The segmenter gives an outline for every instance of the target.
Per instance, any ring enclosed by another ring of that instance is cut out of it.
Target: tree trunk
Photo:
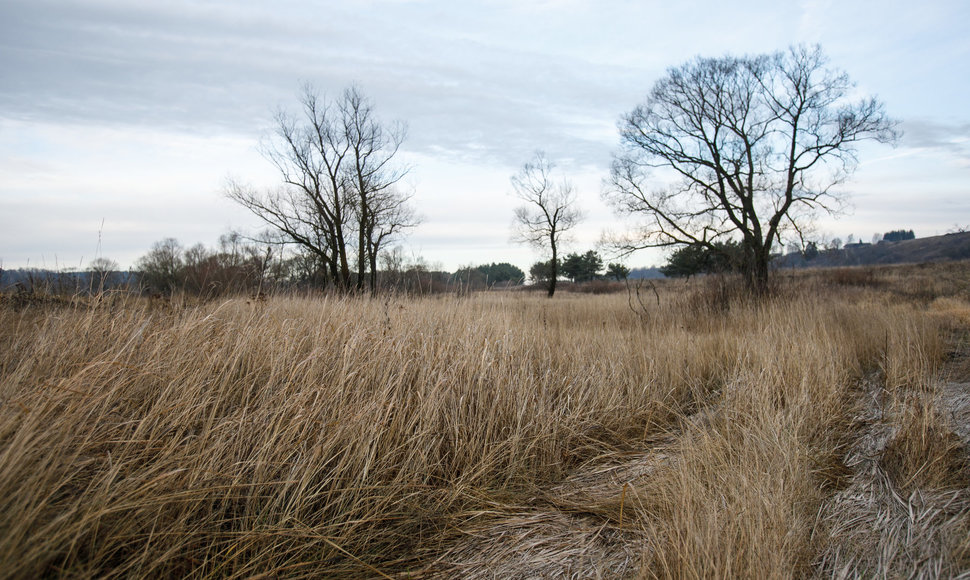
[[[356,290],[359,292],[363,290],[366,279],[365,277],[368,264],[367,245],[368,239],[368,220],[365,202],[361,195],[361,213],[358,236],[358,246],[357,250],[358,256],[358,268],[356,284]]]
[[[758,297],[764,297],[768,295],[770,291],[769,284],[769,267],[770,255],[766,252],[756,252],[754,259],[749,275],[748,284],[751,291]]]
[[[335,260],[339,265],[339,276],[337,279],[337,286],[343,291],[350,291],[350,269],[347,257],[347,251],[345,242],[343,232],[338,230],[335,235],[333,240]]]
[[[551,243],[552,257],[550,264],[550,278],[548,290],[548,296],[549,298],[553,297],[556,289],[556,284],[558,276],[558,264],[556,243]]]
[[[378,275],[377,266],[377,251],[369,250],[369,261],[370,265],[369,280],[370,291],[372,295],[377,293],[377,279]]]

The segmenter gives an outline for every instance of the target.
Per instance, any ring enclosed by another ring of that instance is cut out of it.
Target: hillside
[[[837,250],[822,250],[815,259],[807,260],[800,254],[791,254],[778,258],[775,263],[779,268],[822,267],[937,262],[970,258],[970,232],[963,232],[895,242],[881,242],[877,244],[856,244]]]

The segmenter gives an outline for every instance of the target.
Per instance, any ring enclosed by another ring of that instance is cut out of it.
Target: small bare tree
[[[875,98],[852,100],[852,84],[845,73],[829,68],[820,47],[793,47],[786,52],[750,57],[698,58],[671,70],[655,84],[645,103],[623,117],[619,126],[624,149],[615,157],[606,198],[619,213],[643,218],[633,234],[613,241],[622,254],[646,247],[699,246],[715,251],[717,243],[733,239],[741,243],[744,272],[750,289],[759,294],[767,292],[771,252],[786,231],[801,239],[805,227],[818,212],[838,213],[842,200],[837,188],[851,173],[856,163],[855,145],[862,140],[893,142],[899,137],[893,122]],[[650,171],[658,168],[674,179],[666,186],[652,187],[646,182]]]
[[[166,238],[155,243],[150,251],[135,262],[135,270],[140,273],[139,279],[142,286],[151,291],[164,294],[170,294],[183,284],[184,262],[184,247],[174,238]]]
[[[560,243],[566,233],[580,222],[583,214],[575,207],[576,199],[574,188],[565,177],[557,181],[553,174],[555,167],[545,156],[543,152],[537,150],[533,160],[525,164],[519,173],[512,176],[511,181],[516,196],[526,204],[515,209],[515,220],[513,226],[513,240],[520,243],[526,243],[538,248],[548,249],[551,255],[550,266],[551,270],[548,285],[548,296],[552,298],[556,289],[556,281],[559,273],[558,252]]]
[[[111,259],[103,257],[98,257],[91,261],[88,267],[91,277],[89,285],[91,292],[102,292],[107,289],[110,289],[114,282],[115,273],[119,268],[118,263]]]

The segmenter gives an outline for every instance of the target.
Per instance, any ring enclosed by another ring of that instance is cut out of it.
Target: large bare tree
[[[887,117],[880,102],[872,97],[853,99],[853,85],[844,72],[830,68],[819,46],[798,46],[776,54],[747,57],[698,58],[669,71],[652,89],[645,103],[624,116],[619,124],[623,148],[615,157],[605,197],[618,213],[640,217],[634,232],[612,239],[616,248],[626,253],[642,248],[694,245],[717,251],[716,243],[731,239],[741,242],[744,271],[749,287],[758,294],[768,291],[770,253],[783,235],[802,236],[805,227],[818,212],[838,213],[844,202],[837,187],[851,174],[856,164],[856,145],[863,140],[894,142],[898,137],[896,123]],[[651,188],[648,179],[655,172],[662,184]]]
[[[559,266],[558,255],[560,243],[566,232],[578,224],[582,216],[580,211],[575,207],[576,199],[574,188],[565,177],[557,180],[553,174],[555,167],[541,151],[536,151],[533,159],[525,164],[520,171],[510,179],[516,196],[526,204],[515,209],[515,219],[513,225],[513,240],[543,249],[548,249],[551,255],[550,264],[551,269],[548,286],[548,296],[552,297],[555,292]]]
[[[302,114],[295,117],[283,110],[277,114],[274,135],[263,143],[262,153],[280,172],[283,183],[280,188],[269,191],[257,191],[230,181],[226,195],[251,211],[282,236],[285,242],[299,246],[325,266],[331,280],[341,289],[363,288],[366,283],[375,291],[377,255],[393,237],[416,223],[409,196],[401,191],[400,184],[408,169],[394,162],[406,132],[402,124],[384,124],[377,117],[369,100],[355,87],[347,88],[337,100],[322,99],[310,85],[304,85],[300,97]]]

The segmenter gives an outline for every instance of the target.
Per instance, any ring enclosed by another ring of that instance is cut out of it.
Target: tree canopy
[[[603,267],[603,262],[601,257],[592,249],[583,254],[571,253],[564,258],[562,265],[562,271],[563,275],[576,283],[590,281],[599,278],[599,274]]]
[[[486,287],[491,287],[497,284],[504,285],[517,285],[522,284],[525,278],[525,273],[519,268],[507,262],[501,262],[461,268],[455,272],[454,277],[456,281],[471,289]]]
[[[534,284],[548,284],[554,272],[558,272],[561,264],[556,264],[555,268],[552,260],[535,262],[530,268],[529,273],[530,277]]]
[[[884,234],[882,240],[891,242],[900,241],[915,239],[915,233],[911,230],[894,230]]]
[[[710,245],[694,244],[680,247],[671,254],[666,265],[659,269],[667,277],[688,277],[699,274],[722,273],[735,271],[739,268],[742,259],[740,243],[728,241],[726,242],[716,242]]]
[[[670,70],[653,87],[645,102],[623,116],[620,125],[622,148],[615,156],[606,198],[618,214],[634,217],[638,221],[629,233],[612,239],[614,246],[624,253],[647,247],[694,246],[714,249],[717,242],[739,239],[743,258],[741,266],[750,287],[761,294],[767,290],[770,255],[783,236],[792,235],[802,239],[802,232],[818,212],[838,213],[843,201],[837,186],[851,174],[856,162],[856,145],[862,141],[894,142],[898,137],[896,123],[885,115],[882,104],[874,97],[855,98],[852,83],[844,72],[831,68],[819,47],[796,46],[779,53],[743,57],[697,58]]]
[[[501,283],[509,282],[515,284],[521,284],[526,276],[520,268],[506,262],[494,263],[478,266],[477,269],[485,278],[488,284]]]
[[[620,263],[611,263],[607,265],[606,278],[618,281],[626,280],[629,276],[631,272],[631,269]]]

